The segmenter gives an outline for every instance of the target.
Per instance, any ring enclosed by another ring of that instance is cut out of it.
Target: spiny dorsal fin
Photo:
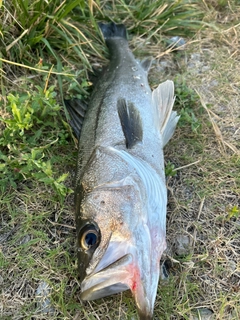
[[[156,112],[156,124],[155,122],[157,128],[161,133],[163,137],[163,146],[165,146],[172,136],[179,118],[176,112],[172,112],[173,105],[175,100],[174,93],[174,85],[173,81],[167,80],[159,85],[152,93],[153,104],[155,108]]]
[[[152,62],[153,61],[152,57],[148,57],[150,58],[147,58],[141,61],[141,65],[144,70],[144,71],[149,72],[150,68],[151,68]]]
[[[131,102],[127,104],[125,99],[119,99],[117,103],[118,113],[120,120],[122,128],[126,141],[126,147],[129,149],[133,147],[137,142],[141,142],[142,140],[143,133],[142,128],[142,123],[141,118],[139,112],[136,108]]]
[[[87,105],[79,99],[74,99],[70,100],[64,100],[65,105],[69,113],[70,117],[70,124],[72,128],[77,139],[79,140],[82,126],[85,114],[87,109]]]

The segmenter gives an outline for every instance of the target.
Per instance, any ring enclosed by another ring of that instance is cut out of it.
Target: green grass
[[[61,198],[65,197],[71,190],[63,185],[63,181],[67,178],[67,174],[57,175],[53,168],[53,164],[60,160],[57,155],[49,157],[49,150],[54,148],[54,145],[58,144],[58,149],[67,145],[70,137],[70,131],[66,122],[62,118],[60,114],[61,107],[56,103],[56,93],[53,86],[43,89],[38,85],[30,91],[15,95],[12,93],[7,96],[6,113],[1,119],[3,126],[0,142],[1,149],[0,154],[1,163],[0,168],[1,179],[0,186],[4,191],[11,186],[16,189],[18,181],[36,180],[52,187]]]
[[[146,7],[146,1],[63,1],[55,0],[43,1],[13,0],[0,3],[0,84],[2,93],[0,97],[0,218],[0,319],[45,319],[38,312],[36,290],[41,282],[48,283],[50,290],[50,300],[54,311],[47,319],[136,319],[136,307],[129,292],[91,302],[82,302],[79,297],[80,287],[77,272],[75,245],[75,234],[72,191],[77,149],[62,102],[63,97],[87,98],[92,87],[87,74],[94,64],[99,67],[106,62],[107,52],[97,26],[98,21],[124,22],[128,29],[131,48],[140,57],[150,55],[156,56],[165,49],[166,38],[176,34],[191,40],[204,27],[203,16],[217,21],[221,12],[231,15],[226,23],[228,28],[232,27],[231,21],[239,21],[239,9],[237,1],[229,8],[224,1],[212,1],[208,3],[201,1],[150,1]],[[166,149],[166,172],[169,191],[169,206],[167,234],[168,240],[168,250],[163,258],[171,261],[169,281],[160,281],[155,308],[155,319],[171,320],[194,319],[202,306],[214,311],[214,319],[240,319],[238,270],[231,270],[239,252],[239,195],[240,191],[239,168],[239,155],[227,146],[224,141],[238,148],[232,131],[225,133],[225,127],[234,129],[230,111],[216,109],[216,105],[227,106],[231,91],[239,84],[238,69],[233,51],[231,57],[220,49],[212,60],[206,59],[211,67],[204,79],[204,72],[192,73],[187,67],[177,68],[191,57],[191,49],[181,54],[164,55],[166,59],[172,60],[176,68],[170,72],[160,74],[155,65],[151,73],[153,87],[166,78],[174,79],[177,97],[175,107],[182,116],[174,138]],[[213,92],[218,96],[207,103],[207,109],[220,117],[211,119],[195,90],[202,87],[201,78],[207,87],[213,78],[218,80],[219,89],[206,89],[209,95]],[[176,238],[178,234],[190,236],[192,244],[183,256],[176,254]],[[211,52],[217,49],[210,44],[224,36],[215,31],[223,27],[218,25],[214,32],[210,29],[201,35]],[[213,123],[217,123],[223,135],[219,140],[215,133]],[[234,32],[226,40],[234,39],[231,48],[235,49]],[[237,105],[234,98],[230,106]],[[207,39],[211,33],[213,38]]]
[[[98,1],[91,1],[87,4],[81,0],[69,1],[51,0],[31,1],[25,0],[17,1],[2,2],[0,15],[1,19],[0,28],[1,32],[0,43],[1,47],[0,60],[3,68],[2,77],[2,88],[5,92],[5,83],[10,81],[13,74],[18,77],[23,74],[47,72],[51,75],[57,72],[58,88],[63,99],[63,94],[86,96],[87,93],[85,89],[87,76],[87,70],[91,69],[92,62],[99,62],[106,52],[96,21],[109,21],[109,17],[114,17],[115,22],[124,22],[128,28],[130,34],[138,34],[145,39],[146,43],[150,41],[157,44],[162,38],[162,33],[181,35],[191,35],[202,26],[203,13],[200,0],[191,2],[183,0],[177,1],[150,1],[146,7],[144,1],[107,1],[102,4]],[[76,79],[81,79],[80,84]],[[9,80],[7,73],[11,75]]]

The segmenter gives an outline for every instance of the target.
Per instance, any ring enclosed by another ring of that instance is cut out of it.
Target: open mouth
[[[125,255],[113,263],[109,265],[105,268],[96,273],[90,275],[86,277],[82,283],[81,288],[82,289],[81,298],[83,300],[93,300],[101,298],[124,291],[129,289],[131,290],[135,300],[140,320],[148,320],[152,319],[153,307],[153,303],[155,299],[155,295],[152,291],[148,297],[142,283],[141,283],[139,270],[134,263],[133,258],[133,254],[125,254]]]
[[[132,254],[127,254],[122,257],[113,263],[107,266],[103,269],[91,275],[87,276],[84,280],[81,285],[81,300],[93,300],[97,299],[117,293],[124,291],[129,289],[129,280],[130,275],[129,271],[129,267],[132,263]]]
[[[138,312],[139,319],[144,320],[152,319],[153,310],[156,294],[159,276],[159,267],[157,263],[152,266],[151,252],[144,255],[140,255],[137,247],[129,243],[118,241],[111,241],[106,251],[96,267],[89,270],[86,277],[81,284],[81,300],[93,300],[101,298],[130,289],[134,298]]]

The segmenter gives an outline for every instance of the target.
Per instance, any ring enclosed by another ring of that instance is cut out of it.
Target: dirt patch
[[[156,302],[154,319],[208,319],[235,320],[240,319],[240,267],[239,263],[240,249],[240,225],[239,221],[240,207],[240,155],[240,110],[239,106],[240,88],[239,42],[240,36],[240,28],[238,24],[221,33],[199,35],[198,39],[181,52],[162,57],[155,65],[157,70],[151,74],[154,84],[167,78],[176,78],[177,73],[200,97],[197,103],[188,107],[202,127],[196,133],[191,127],[191,123],[179,126],[171,142],[166,148],[166,161],[174,165],[176,172],[168,177],[169,198],[167,236],[168,248],[163,257],[169,277],[160,281]],[[1,319],[136,319],[136,310],[133,300],[128,292],[94,302],[81,302],[79,298],[80,287],[77,275],[74,221],[72,204],[73,198],[67,198],[63,207],[53,199],[49,202],[49,190],[40,186],[31,187],[22,185],[19,190],[3,195],[1,205],[1,219],[0,242],[1,257],[0,294],[0,315]],[[46,303],[49,314],[41,314],[38,295],[41,287],[45,287]]]
[[[239,43],[236,36],[240,34],[240,25],[223,33],[220,44],[206,36],[190,46],[189,51],[180,61],[182,72],[181,76],[189,87],[196,91],[200,99],[200,104],[192,111],[201,123],[202,130],[196,135],[186,127],[179,128],[167,151],[167,158],[177,166],[187,166],[179,170],[176,176],[170,178],[168,182],[170,193],[168,229],[169,252],[172,258],[177,252],[176,247],[179,237],[190,238],[189,246],[183,258],[180,270],[188,279],[188,282],[185,277],[185,287],[180,281],[179,288],[183,295],[187,295],[190,302],[189,307],[193,315],[202,306],[212,311],[211,315],[199,316],[199,319],[238,319],[240,315],[240,271],[239,267],[240,229],[239,219],[240,209],[240,181],[239,177],[240,161],[240,111],[239,104],[240,90]],[[194,298],[194,293],[188,286],[191,280],[197,294]],[[172,265],[177,265],[175,260]],[[192,166],[186,167],[192,162]]]

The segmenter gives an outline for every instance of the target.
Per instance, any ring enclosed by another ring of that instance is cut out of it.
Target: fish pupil
[[[97,247],[99,243],[101,238],[101,234],[99,229],[97,225],[95,223],[93,224],[86,223],[80,231],[79,238],[80,245],[81,249],[86,250],[86,251],[92,248],[92,249]]]
[[[90,247],[96,244],[97,242],[97,235],[95,233],[89,232],[90,233],[86,234],[85,241],[87,246]]]

